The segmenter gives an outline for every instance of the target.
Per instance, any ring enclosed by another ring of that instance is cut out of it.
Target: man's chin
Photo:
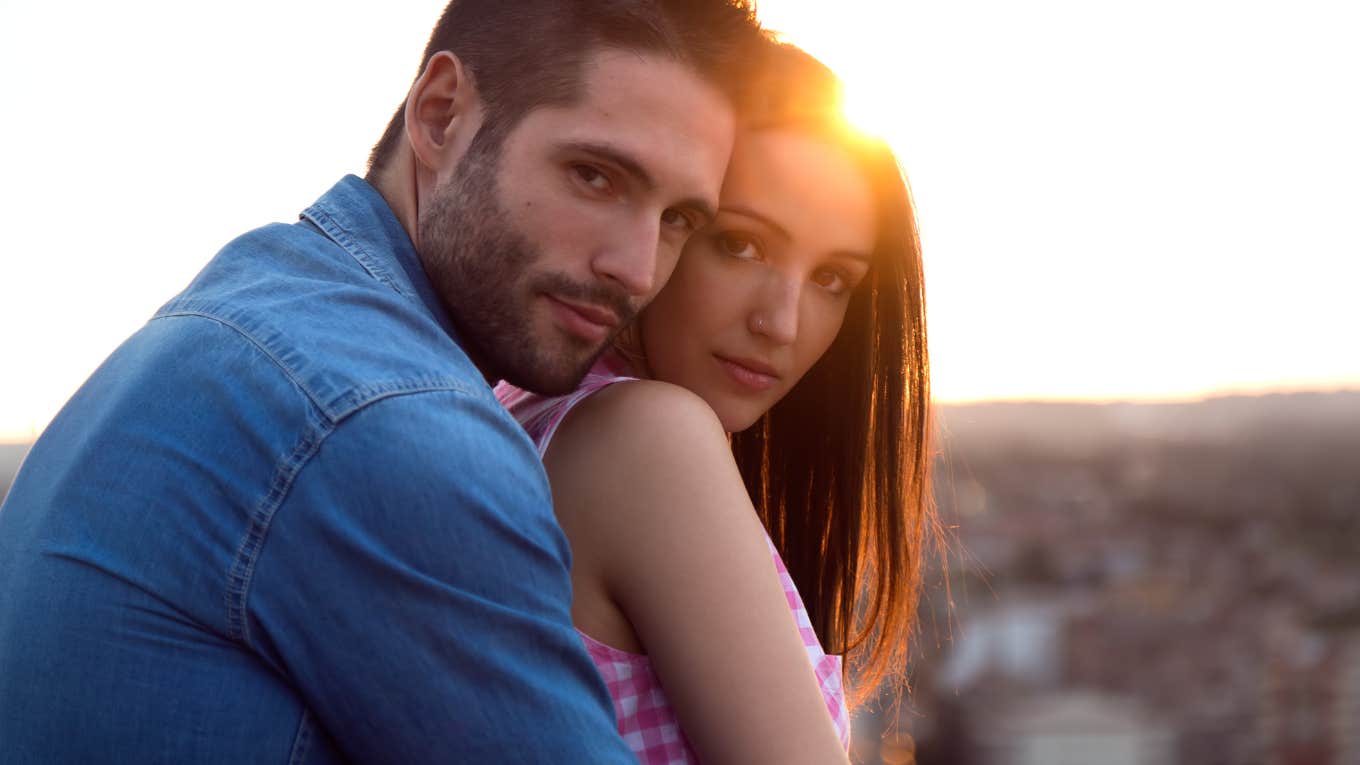
[[[604,346],[589,354],[577,357],[573,360],[559,358],[551,361],[540,360],[536,363],[523,363],[514,363],[507,364],[501,369],[504,380],[517,387],[543,396],[555,396],[564,395],[573,391],[577,388],[595,362],[604,351]]]

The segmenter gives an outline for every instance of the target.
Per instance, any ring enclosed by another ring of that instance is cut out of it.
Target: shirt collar
[[[409,235],[383,196],[368,182],[352,174],[344,177],[299,216],[312,223],[353,257],[370,275],[403,295],[421,302],[449,336],[458,342],[457,334],[447,313],[429,281]]]

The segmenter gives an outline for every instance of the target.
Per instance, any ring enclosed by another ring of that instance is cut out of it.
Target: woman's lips
[[[757,361],[735,359],[715,354],[715,357],[728,376],[740,386],[753,392],[764,392],[773,387],[779,381],[778,377],[769,366]]]

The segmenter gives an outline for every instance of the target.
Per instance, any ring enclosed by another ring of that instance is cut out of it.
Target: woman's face
[[[715,222],[691,237],[668,284],[640,317],[639,326],[650,372],[655,378],[686,387],[705,399],[730,433],[747,428],[784,396],[830,346],[842,324],[852,290],[868,273],[876,228],[872,189],[846,152],[826,139],[790,130],[769,130],[739,135],[721,192],[720,209]]]

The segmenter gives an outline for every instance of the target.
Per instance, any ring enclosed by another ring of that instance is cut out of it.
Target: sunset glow
[[[1286,5],[1155,2],[945,3],[760,1],[763,21],[826,62],[846,80],[847,115],[893,145],[915,191],[925,250],[934,387],[941,399],[1184,399],[1212,392],[1360,386],[1360,355],[1351,350],[1360,312],[1352,293],[1360,278],[1360,141],[1353,72],[1360,71],[1360,25],[1349,5],[1308,1]],[[5,375],[0,386],[0,440],[31,439],[112,349],[190,279],[227,240],[264,222],[291,220],[344,172],[362,172],[367,152],[409,84],[419,52],[443,2],[425,0],[392,6],[246,0],[226,11],[164,0],[126,3],[5,3],[0,6],[0,98],[11,118],[0,123],[0,141],[11,150],[0,192],[6,223],[0,303]]]

